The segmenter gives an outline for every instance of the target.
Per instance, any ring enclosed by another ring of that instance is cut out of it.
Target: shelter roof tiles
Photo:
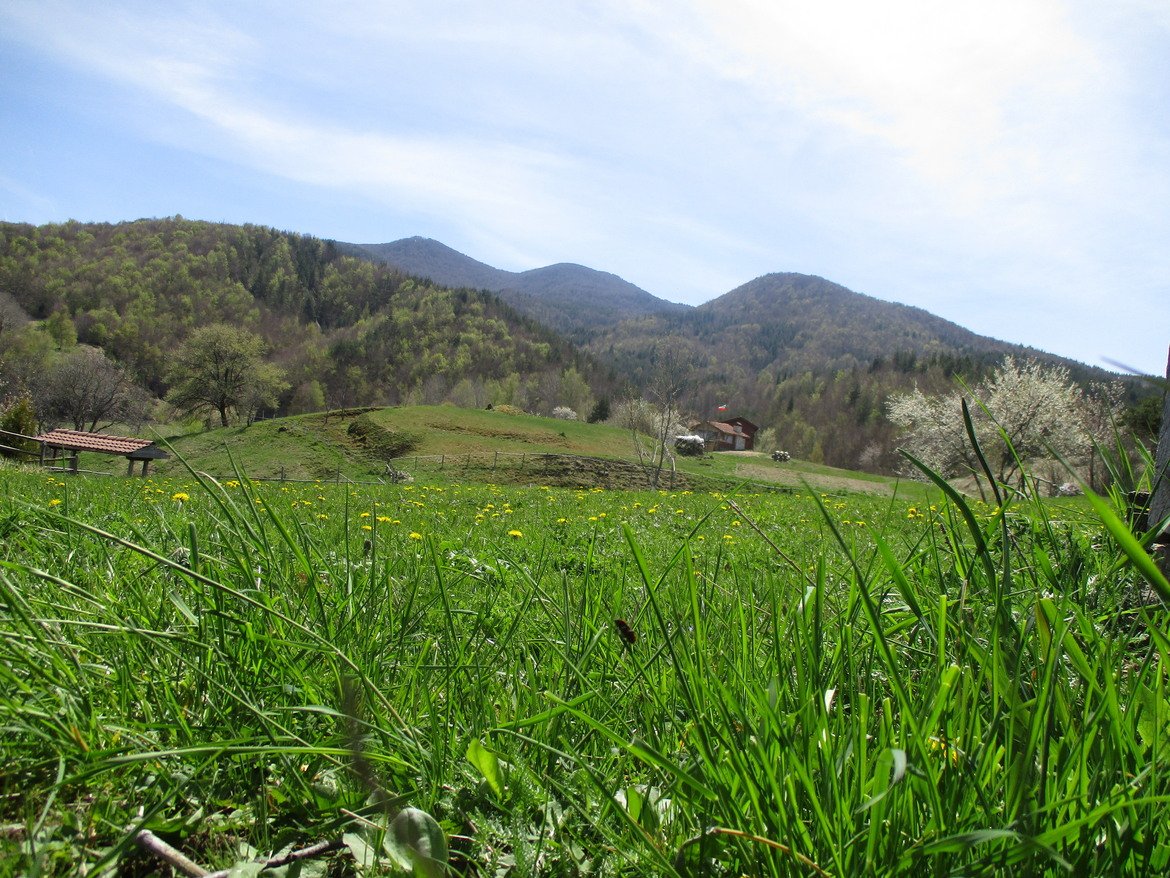
[[[63,429],[58,429],[36,436],[36,440],[48,446],[73,450],[90,451],[121,455],[126,455],[153,444],[151,440]]]

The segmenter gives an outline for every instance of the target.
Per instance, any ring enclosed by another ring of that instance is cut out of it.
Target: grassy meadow
[[[255,479],[370,481],[385,478],[388,464],[411,473],[417,480],[443,482],[454,479],[518,483],[603,484],[620,485],[637,465],[629,430],[610,425],[445,405],[352,409],[296,416],[206,431],[194,423],[159,426],[156,438],[178,456],[152,464],[151,471],[161,476],[184,477],[189,467],[229,480],[236,466]],[[878,475],[849,471],[800,460],[780,464],[771,461],[765,453],[706,454],[702,459],[678,457],[679,478],[729,488],[745,480],[799,488],[806,482],[820,489],[863,491],[884,494],[914,490],[916,486]],[[81,469],[112,474],[124,474],[127,466],[121,458],[83,452]],[[545,455],[578,456],[591,465],[581,472],[559,473],[540,459]],[[350,430],[356,420],[367,428],[358,437]],[[119,427],[110,432],[136,433],[131,427]],[[517,461],[523,454],[529,459],[524,468]],[[606,473],[609,463],[619,467],[616,472]]]
[[[12,468],[0,471],[0,874],[168,874],[132,841],[145,828],[207,868],[257,875],[256,859],[321,841],[339,839],[346,850],[262,874],[653,875],[1149,875],[1170,873],[1170,614],[1150,591],[1167,589],[1106,502],[999,497],[987,504],[942,492],[890,496],[824,491],[609,491],[450,482],[406,485],[284,484],[180,474],[154,479],[68,477]],[[416,835],[400,830],[405,815],[424,828]]]

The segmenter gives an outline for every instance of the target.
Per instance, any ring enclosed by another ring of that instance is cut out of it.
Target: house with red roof
[[[754,437],[759,427],[747,419],[739,416],[730,419],[703,421],[692,425],[691,429],[694,434],[703,437],[707,451],[752,450]]]

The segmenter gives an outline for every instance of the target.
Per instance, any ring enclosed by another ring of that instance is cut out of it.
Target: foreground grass
[[[347,833],[359,858],[341,857],[330,868],[374,873],[393,868],[358,842],[406,805],[431,813],[447,833],[456,874],[1035,874],[1146,875],[1170,871],[1170,792],[1167,610],[1151,606],[1125,555],[1082,505],[936,503],[935,507],[864,496],[673,494],[448,485],[376,488],[224,482],[61,479],[0,471],[0,625],[3,629],[0,698],[0,869],[29,874],[73,874],[83,866],[150,872],[129,840],[147,827],[206,863],[225,868],[240,859]]]

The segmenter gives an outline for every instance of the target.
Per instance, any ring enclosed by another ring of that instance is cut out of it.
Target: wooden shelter
[[[129,460],[127,475],[133,475],[135,463],[141,461],[142,465],[141,475],[145,477],[151,460],[165,459],[170,456],[149,440],[105,434],[63,429],[56,429],[32,438],[40,444],[40,461],[43,466],[49,461],[62,460],[68,455],[70,471],[77,472],[80,452],[87,451],[124,456]]]

